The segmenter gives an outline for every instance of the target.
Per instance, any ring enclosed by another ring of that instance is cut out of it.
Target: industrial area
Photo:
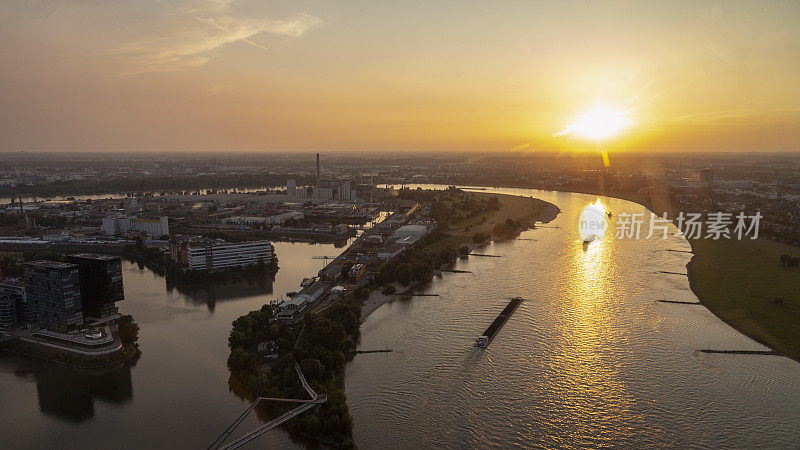
[[[324,180],[320,166],[320,156],[316,154],[314,184],[298,186],[294,178],[287,179],[285,189],[243,190],[211,190],[201,193],[187,192],[140,193],[94,198],[53,200],[13,199],[0,210],[0,218],[5,218],[0,237],[0,251],[5,252],[0,272],[0,336],[88,356],[102,357],[121,351],[122,345],[115,327],[120,318],[113,303],[123,299],[121,257],[133,259],[162,270],[169,276],[192,276],[199,281],[203,274],[231,276],[245,275],[277,269],[278,260],[272,240],[331,242],[346,249],[338,256],[318,255],[322,269],[304,279],[295,294],[264,300],[272,306],[274,319],[294,323],[310,311],[327,307],[341,296],[368,282],[369,268],[393,258],[435,229],[428,210],[415,201],[398,199],[390,190],[378,189],[372,184]],[[42,260],[28,260],[32,255]],[[105,303],[98,305],[101,295]]]

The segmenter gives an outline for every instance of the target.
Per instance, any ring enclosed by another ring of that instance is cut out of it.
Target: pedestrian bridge
[[[279,398],[259,397],[239,416],[234,421],[207,449],[236,449],[254,440],[268,431],[280,425],[294,417],[306,411],[327,401],[326,395],[318,395],[309,385],[296,361],[294,362],[295,369],[304,388],[312,399],[291,399]],[[260,426],[226,445],[225,442],[232,434],[236,429],[261,401],[274,401],[300,403],[300,405],[278,417]]]

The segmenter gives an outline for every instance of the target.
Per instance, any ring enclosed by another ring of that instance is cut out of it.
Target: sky
[[[573,1],[498,0],[494,1],[258,0],[2,0],[0,10],[0,151],[362,151],[586,151],[600,146],[616,151],[800,151],[800,1],[647,1],[643,0]],[[597,105],[624,113],[629,127],[597,143],[568,131],[577,118]]]

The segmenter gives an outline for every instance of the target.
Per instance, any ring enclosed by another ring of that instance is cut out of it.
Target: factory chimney
[[[316,152],[316,184],[317,188],[321,187],[320,163],[320,154]]]

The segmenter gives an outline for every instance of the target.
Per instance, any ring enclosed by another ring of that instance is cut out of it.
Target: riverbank
[[[779,259],[783,254],[800,258],[800,248],[767,239],[760,238],[755,240],[717,239],[689,239],[693,255],[687,266],[690,289],[704,306],[721,320],[743,334],[783,355],[800,362],[800,296],[800,269],[784,267]],[[580,192],[592,195],[599,195],[627,200],[641,205],[657,214],[667,213],[668,217],[675,217],[675,211],[665,191],[658,189],[652,189],[644,192]]]
[[[136,360],[141,354],[138,348],[135,344],[124,344],[121,349],[113,354],[103,358],[93,357],[83,357],[72,352],[62,351],[54,349],[49,349],[42,346],[16,340],[0,346],[0,352],[4,351],[13,354],[40,360],[67,367],[82,369],[101,369]]]
[[[360,322],[363,322],[367,317],[381,306],[387,302],[401,298],[415,287],[414,285],[404,286],[397,282],[390,284],[390,286],[395,286],[396,292],[393,294],[384,294],[381,290],[377,289],[372,291],[369,296],[364,302],[361,309]]]
[[[800,362],[800,290],[800,269],[784,267],[779,258],[786,254],[800,258],[800,248],[764,239],[748,240],[715,240],[700,239],[690,241],[694,255],[686,267],[691,289],[702,303],[713,313],[722,320],[744,334],[780,353]]]
[[[500,194],[474,193],[479,198],[497,197],[500,202],[500,208],[484,218],[468,218],[451,226],[445,234],[432,242],[425,242],[420,249],[435,253],[447,248],[458,248],[464,244],[471,250],[485,246],[493,240],[497,241],[509,239],[523,231],[535,227],[535,222],[548,223],[556,218],[561,211],[556,205],[534,198]],[[377,289],[373,290],[363,304],[360,318],[362,322],[373,312],[386,303],[403,297],[402,295],[411,291],[418,285],[414,283],[404,286],[398,282],[390,284],[396,288],[395,294],[388,295]],[[510,235],[496,236],[491,236],[498,225],[504,225],[509,219],[520,224],[521,228],[511,231]],[[486,237],[479,242],[474,242],[476,234]]]

